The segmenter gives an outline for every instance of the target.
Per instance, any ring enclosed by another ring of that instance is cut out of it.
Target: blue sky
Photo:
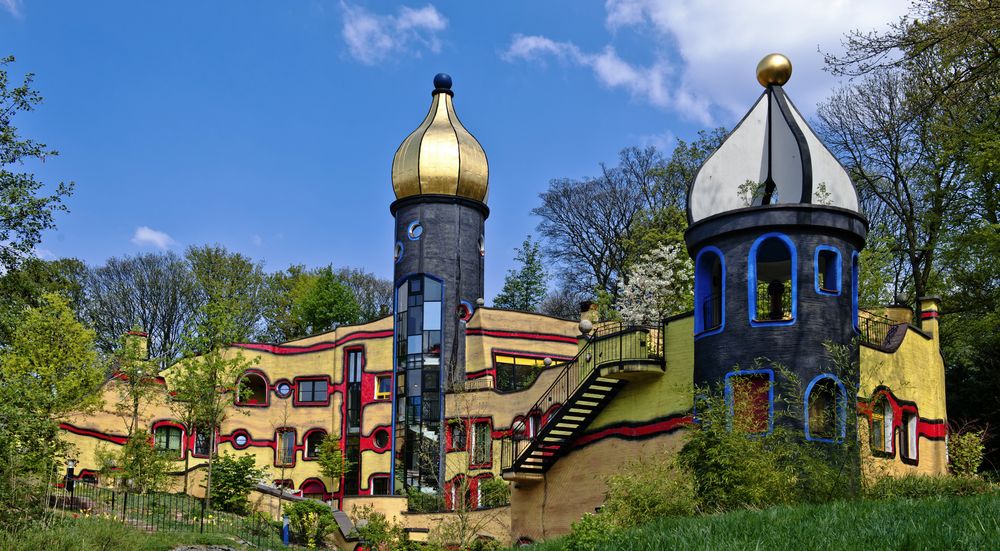
[[[754,78],[755,63],[771,50],[787,53],[795,72],[786,90],[808,116],[837,83],[823,72],[818,47],[836,51],[845,31],[878,27],[904,13],[906,1],[871,2],[840,0],[821,3],[777,0],[760,7],[743,2],[659,0],[460,2],[53,2],[0,0],[0,55],[16,55],[12,81],[31,70],[46,101],[37,111],[14,119],[22,133],[61,151],[58,157],[24,166],[46,182],[75,181],[78,189],[38,250],[41,257],[76,257],[95,265],[110,257],[215,242],[264,262],[269,271],[293,264],[357,266],[389,278],[392,272],[391,160],[397,146],[425,115],[435,72],[453,75],[456,109],[464,124],[482,143],[490,160],[490,217],[487,223],[487,298],[498,292],[516,247],[539,222],[528,213],[552,178],[594,175],[600,162],[614,163],[621,147],[652,144],[670,151],[676,137],[690,139],[699,129],[733,125],[761,92]]]

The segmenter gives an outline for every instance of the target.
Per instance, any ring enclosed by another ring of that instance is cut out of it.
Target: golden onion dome
[[[454,108],[451,76],[442,73],[435,76],[430,109],[424,121],[404,140],[395,153],[392,168],[392,181],[395,194],[397,199],[420,195],[449,195],[458,196],[485,203],[488,192],[488,164],[485,152],[474,136],[460,123]]]

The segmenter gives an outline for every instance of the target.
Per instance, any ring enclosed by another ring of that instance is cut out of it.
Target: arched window
[[[304,459],[315,459],[319,457],[321,444],[327,435],[326,431],[321,429],[314,429],[307,432],[304,438],[305,442]]]
[[[264,406],[268,404],[268,384],[263,375],[258,372],[246,372],[239,380],[237,384],[237,390],[236,405],[247,406]]]
[[[892,454],[894,450],[893,443],[893,438],[894,434],[893,430],[894,414],[892,405],[884,394],[878,397],[874,402],[872,408],[871,427],[871,431],[870,435],[872,452],[876,454]]]
[[[180,456],[182,452],[183,431],[180,425],[168,424],[160,424],[154,427],[154,449],[172,456]]]
[[[827,442],[840,442],[846,435],[846,406],[847,400],[845,387],[835,376],[823,374],[813,379],[807,386],[805,400],[805,423],[807,440]]]
[[[773,382],[774,378],[773,371],[769,369],[759,370],[737,371],[728,373],[725,378],[725,398],[730,428],[750,434],[766,434],[770,432],[773,426],[773,407],[774,399]]]
[[[860,333],[858,314],[859,292],[859,285],[858,281],[859,277],[859,256],[858,252],[853,252],[852,255],[851,277],[852,285],[852,317],[854,329],[856,332]]]
[[[306,480],[301,484],[300,489],[304,498],[323,501],[328,499],[329,495],[324,483],[320,480],[315,478],[311,478]]]
[[[718,333],[724,328],[725,274],[724,256],[720,250],[714,247],[706,247],[699,252],[696,258],[695,277],[695,333],[702,336]]]
[[[749,305],[750,323],[755,326],[768,324],[789,325],[794,323],[797,306],[796,254],[794,245],[788,237],[779,233],[768,233],[755,240],[750,250],[748,267],[749,271]]]
[[[901,414],[900,447],[900,453],[901,459],[912,463],[916,463],[918,459],[918,414],[915,407],[911,410],[904,410]]]
[[[814,261],[815,265],[815,289],[818,294],[835,296],[840,294],[841,290],[842,281],[841,258],[839,250],[830,246],[822,245],[817,247]]]

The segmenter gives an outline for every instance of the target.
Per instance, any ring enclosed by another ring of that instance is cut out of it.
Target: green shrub
[[[953,429],[949,436],[948,447],[949,460],[951,472],[958,476],[975,476],[984,459],[986,431],[969,426]]]
[[[0,551],[36,551],[43,549],[50,551],[167,551],[186,544],[233,545],[231,538],[220,534],[210,534],[158,532],[152,533],[134,528],[118,521],[89,518],[71,519],[62,517],[55,526],[31,523],[16,529],[0,530]]]
[[[291,530],[295,537],[297,542],[311,548],[324,545],[326,535],[333,530],[336,523],[332,510],[328,505],[315,500],[305,499],[284,506],[284,513],[288,515]]]
[[[359,509],[355,506],[350,516],[355,527],[353,535],[364,540],[367,549],[398,549],[405,539],[403,526],[395,522],[390,522],[383,513],[376,511],[370,504]]]
[[[654,518],[673,516],[690,516],[696,512],[697,498],[695,494],[694,478],[689,471],[679,466],[674,455],[663,454],[630,463],[617,474],[610,477],[607,482],[608,488],[605,502],[601,510],[601,516],[606,516],[609,522],[621,529],[639,525]]]
[[[267,473],[266,469],[256,467],[254,455],[242,455],[238,457],[226,454],[216,458],[212,464],[211,504],[214,509],[241,514],[249,513],[250,508],[248,497],[257,484]]]
[[[976,477],[968,476],[937,476],[907,475],[899,477],[886,476],[876,480],[865,488],[864,496],[866,499],[883,500],[916,499],[953,496],[958,497],[975,495],[993,492],[995,488],[992,484]]]
[[[485,480],[481,480],[479,484],[479,488],[482,499],[482,505],[486,507],[498,507],[508,505],[510,502],[511,491],[510,484],[501,478],[490,478]]]
[[[445,503],[443,495],[439,493],[425,493],[416,488],[407,488],[408,508],[409,512],[424,513],[444,511],[445,507]]]
[[[572,524],[572,531],[565,539],[564,543],[566,551],[594,551],[601,549],[612,541],[617,535],[617,531],[606,515],[586,513],[579,521]]]

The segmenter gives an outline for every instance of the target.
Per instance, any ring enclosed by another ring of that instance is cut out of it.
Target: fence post
[[[114,515],[115,510],[116,492],[113,488],[111,491],[111,502],[110,507],[112,515]]]
[[[128,498],[128,492],[126,491],[123,496],[123,501],[122,518],[122,522],[126,522],[126,513]]]
[[[203,500],[201,500],[201,510],[200,529],[200,533],[204,533],[204,523],[206,507],[206,502],[203,498]]]

